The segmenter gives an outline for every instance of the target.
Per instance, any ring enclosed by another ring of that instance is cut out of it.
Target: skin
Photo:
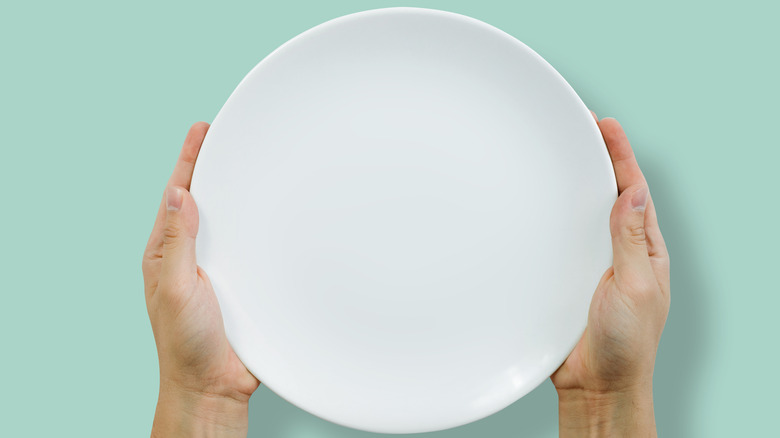
[[[586,331],[571,355],[551,378],[559,394],[559,426],[561,437],[600,436],[656,436],[652,398],[652,377],[656,351],[669,307],[669,260],[646,183],[623,130],[615,119],[605,118],[600,121],[593,115],[602,132],[615,168],[619,193],[611,218],[614,264],[603,276],[593,297]],[[142,262],[147,307],[157,347],[160,370],[160,388],[151,437],[246,437],[248,428],[248,400],[260,383],[242,364],[227,341],[218,302],[206,273],[196,265],[195,240],[198,229],[198,211],[189,190],[194,165],[209,125],[200,121],[191,127],[165,191]]]
[[[188,192],[196,158],[209,125],[201,122],[193,125],[188,134],[162,200],[156,221],[144,254],[142,266],[144,275],[147,307],[157,347],[160,370],[160,392],[151,437],[247,436],[247,401],[260,383],[240,361],[227,341],[218,302],[206,273],[197,266],[195,258],[195,239],[198,228],[198,212],[193,199]]]
[[[656,437],[652,395],[652,379],[656,353],[670,305],[669,257],[657,220],[655,208],[645,180],[623,129],[614,118],[598,119],[593,112],[606,144],[615,170],[619,196],[612,210],[610,221],[613,249],[613,265],[604,273],[592,299],[586,331],[572,353],[551,378],[559,396],[559,429],[561,437],[600,436]]]

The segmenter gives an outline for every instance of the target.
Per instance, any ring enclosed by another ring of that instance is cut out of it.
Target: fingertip
[[[185,160],[190,161],[196,157],[205,136],[210,126],[208,123],[200,121],[191,125],[184,142],[183,154],[188,156],[183,157]]]
[[[174,170],[169,180],[169,184],[179,186],[184,186],[185,189],[189,188],[193,172],[199,153],[207,132],[209,128],[209,124],[205,122],[197,122],[191,126],[185,139],[182,147]]]
[[[198,121],[193,124],[190,129],[192,131],[201,132],[205,133],[209,128],[210,124],[204,121]]]
[[[613,134],[619,131],[622,131],[622,127],[619,121],[613,117],[608,116],[600,118],[599,124],[603,132],[611,134]]]
[[[200,121],[193,124],[190,128],[188,135],[188,139],[190,143],[197,143],[198,149],[202,142],[210,126],[207,122]]]
[[[187,135],[185,139],[185,143],[191,143],[193,140],[204,136],[210,126],[207,122],[199,121],[192,124],[189,129]]]

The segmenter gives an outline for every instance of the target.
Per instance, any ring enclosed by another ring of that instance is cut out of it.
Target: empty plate
[[[197,256],[218,296],[229,341],[249,370],[282,398],[322,418],[354,428],[385,433],[427,432],[465,424],[499,411],[538,386],[562,363],[583,333],[592,292],[611,261],[609,213],[616,196],[615,178],[602,137],[588,110],[567,82],[541,57],[515,38],[481,21],[453,13],[415,8],[390,8],[357,13],[326,22],[290,40],[260,62],[237,87],[215,119],[200,152],[191,187],[201,217]]]

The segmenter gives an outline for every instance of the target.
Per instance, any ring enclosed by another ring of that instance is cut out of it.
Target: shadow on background
[[[655,412],[659,436],[696,436],[693,423],[689,420],[693,397],[702,383],[698,372],[704,367],[705,353],[709,348],[708,329],[711,323],[706,277],[700,261],[696,256],[696,250],[691,231],[695,225],[691,220],[692,215],[688,211],[680,190],[676,190],[674,176],[665,174],[663,164],[653,160],[653,156],[644,157],[637,151],[637,158],[646,177],[659,217],[659,223],[670,254],[671,268],[671,308],[660,344],[655,368],[654,385]],[[657,161],[663,157],[654,157]]]
[[[551,382],[546,382],[526,396],[503,410],[485,419],[463,426],[445,431],[422,434],[400,435],[389,435],[364,432],[336,425],[309,414],[285,401],[264,386],[251,398],[249,409],[249,438],[349,438],[378,437],[471,438],[475,437],[496,438],[549,437],[557,436],[557,397]]]

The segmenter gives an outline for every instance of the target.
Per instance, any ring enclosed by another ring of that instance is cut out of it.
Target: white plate
[[[536,387],[562,363],[582,334],[592,293],[612,258],[607,218],[617,193],[611,164],[598,128],[576,93],[546,61],[515,38],[483,22],[453,13],[415,8],[392,8],[364,12],[335,19],[293,38],[258,64],[239,85],[215,119],[203,145],[191,187],[202,215],[197,258],[211,279],[219,299],[229,340],[247,368],[272,390],[295,405],[332,422],[369,431],[399,433],[433,431],[465,424],[499,411]]]

